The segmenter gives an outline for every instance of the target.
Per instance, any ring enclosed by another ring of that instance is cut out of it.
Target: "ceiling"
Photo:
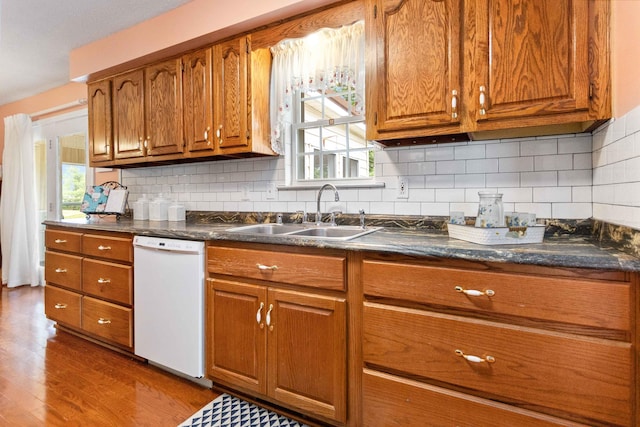
[[[65,84],[69,82],[69,54],[71,50],[95,41],[154,17],[189,2],[188,0],[0,0],[0,106],[15,101],[34,95]]]

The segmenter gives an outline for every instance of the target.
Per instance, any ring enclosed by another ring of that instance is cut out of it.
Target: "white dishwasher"
[[[134,322],[135,354],[157,364],[194,378],[204,377],[204,242],[141,236],[135,236],[133,241],[134,249]]]

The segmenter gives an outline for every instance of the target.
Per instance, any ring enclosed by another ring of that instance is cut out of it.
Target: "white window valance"
[[[283,155],[288,142],[292,120],[292,105],[295,92],[322,91],[329,90],[341,92],[348,88],[355,93],[350,101],[354,110],[359,114],[364,115],[364,21],[359,21],[354,24],[336,29],[323,29],[304,38],[284,40],[271,48],[273,59],[272,68],[270,109],[271,119],[271,144],[274,151]]]

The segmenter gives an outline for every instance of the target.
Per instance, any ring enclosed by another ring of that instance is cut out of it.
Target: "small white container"
[[[168,211],[168,220],[171,221],[185,221],[186,217],[186,211],[184,206],[182,205],[177,204],[173,204],[169,206]]]
[[[145,193],[137,201],[133,203],[133,215],[134,220],[149,220],[149,201],[147,198]]]
[[[163,198],[162,194],[159,194],[159,196],[149,203],[149,220],[154,221],[168,221],[168,213],[169,201]]]

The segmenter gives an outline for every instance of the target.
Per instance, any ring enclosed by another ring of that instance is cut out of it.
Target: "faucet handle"
[[[365,229],[365,213],[364,209],[360,209],[359,211],[360,219],[360,227],[363,229]]]

